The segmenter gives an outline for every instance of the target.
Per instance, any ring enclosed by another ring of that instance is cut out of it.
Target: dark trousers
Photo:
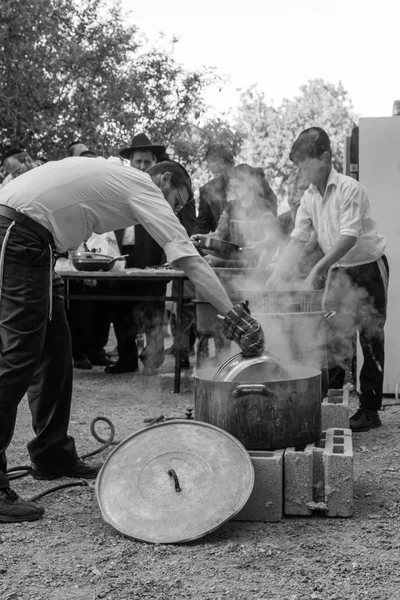
[[[355,351],[356,330],[358,330],[360,343],[363,354],[363,365],[360,372],[360,407],[372,410],[380,410],[382,402],[385,352],[384,351],[384,327],[386,319],[387,295],[389,268],[387,260],[385,255],[377,261],[355,267],[333,270],[329,279],[325,305],[326,310],[336,310],[336,316],[327,321],[327,341],[329,376],[329,387],[337,389],[343,387],[346,367],[350,367]]]
[[[64,284],[61,278],[50,269],[50,250],[48,244],[29,229],[17,224],[12,229],[6,246],[0,305],[0,487],[8,487],[6,472],[7,464],[5,452],[11,441],[14,431],[18,405],[26,392],[31,413],[35,437],[28,444],[28,451],[32,462],[45,469],[75,465],[77,458],[74,440],[67,435],[70,412],[72,389],[72,363],[71,340],[64,307]],[[6,231],[12,222],[0,216],[0,242],[2,246]],[[52,321],[49,320],[50,301],[49,297],[50,279],[52,277]]]
[[[72,351],[74,360],[78,361],[88,357],[91,361],[106,355],[104,349],[108,342],[111,318],[110,315],[110,305],[107,301],[79,300],[70,300],[68,308],[66,312],[72,339]],[[69,284],[69,290],[71,294],[77,293],[81,294],[96,295],[103,296],[110,292],[110,284],[106,281],[97,281],[95,286],[86,286],[84,282],[71,280]]]

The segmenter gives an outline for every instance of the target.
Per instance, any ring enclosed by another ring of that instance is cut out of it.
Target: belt
[[[0,204],[0,216],[3,216],[31,230],[44,240],[47,244],[54,245],[53,238],[51,232],[39,223],[28,216],[8,206]]]

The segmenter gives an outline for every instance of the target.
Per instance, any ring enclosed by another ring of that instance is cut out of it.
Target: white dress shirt
[[[372,219],[370,205],[366,190],[360,183],[353,178],[340,174],[332,167],[323,198],[316,186],[310,185],[302,197],[291,238],[307,243],[313,231],[317,234],[318,242],[324,254],[328,253],[339,240],[341,236],[350,236],[358,238],[356,244],[335,266],[344,267],[351,267],[376,261],[384,254],[386,245],[385,239],[379,234],[376,222]]]
[[[160,190],[153,182],[148,174],[136,169],[128,168],[119,161],[111,161],[103,159],[89,160],[85,157],[71,157],[55,162],[49,162],[16,178],[0,190],[0,203],[11,207],[27,215],[44,226],[52,233],[56,249],[60,253],[77,248],[82,241],[88,240],[93,233],[103,233],[141,224],[163,249],[170,264],[186,256],[199,256],[197,251]]]

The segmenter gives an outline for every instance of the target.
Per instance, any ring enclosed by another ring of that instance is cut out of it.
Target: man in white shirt
[[[385,241],[378,231],[376,222],[372,219],[370,205],[366,191],[362,185],[354,179],[340,174],[332,167],[330,140],[325,131],[317,126],[303,131],[294,143],[289,157],[299,168],[310,185],[302,197],[290,243],[267,284],[267,289],[279,289],[279,283],[286,268],[302,258],[302,251],[314,231],[324,255],[313,268],[303,285],[307,289],[312,289],[321,277],[327,274],[325,309],[334,309],[337,314],[330,324],[328,335],[328,360],[330,387],[341,388],[344,382],[344,369],[352,355],[354,336],[357,327],[365,361],[360,372],[360,408],[350,420],[352,431],[365,431],[382,425],[377,411],[381,409],[384,368],[384,337],[389,269],[385,254]]]
[[[0,191],[0,338],[1,342],[0,363],[0,523],[39,519],[44,514],[42,508],[19,497],[9,486],[5,453],[13,435],[18,404],[27,391],[35,437],[27,444],[32,463],[32,474],[36,479],[47,480],[62,477],[95,478],[101,465],[89,465],[78,459],[74,439],[68,435],[72,388],[72,363],[71,340],[65,314],[62,278],[54,272],[53,252],[63,253],[75,249],[94,232],[102,233],[141,222],[164,250],[169,263],[184,270],[206,299],[225,317],[224,325],[227,336],[237,342],[245,354],[259,354],[264,347],[263,333],[259,323],[247,314],[242,305],[233,307],[225,291],[209,265],[201,258],[175,215],[184,205],[192,194],[186,182],[187,173],[178,163],[164,162],[154,166],[148,174],[124,166],[120,161],[90,160],[78,157],[45,164],[24,174],[11,182]]]

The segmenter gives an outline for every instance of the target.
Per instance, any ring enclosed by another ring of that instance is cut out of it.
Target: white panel
[[[384,389],[384,393],[394,393],[397,384],[400,380],[400,117],[384,117],[382,118],[368,118],[360,119],[359,180],[366,188],[371,202],[373,218],[377,221],[381,233],[385,236],[387,243],[386,254],[389,262],[390,274],[388,306],[388,318],[385,329],[386,343],[386,357]],[[358,356],[358,365],[362,364],[362,357]]]

